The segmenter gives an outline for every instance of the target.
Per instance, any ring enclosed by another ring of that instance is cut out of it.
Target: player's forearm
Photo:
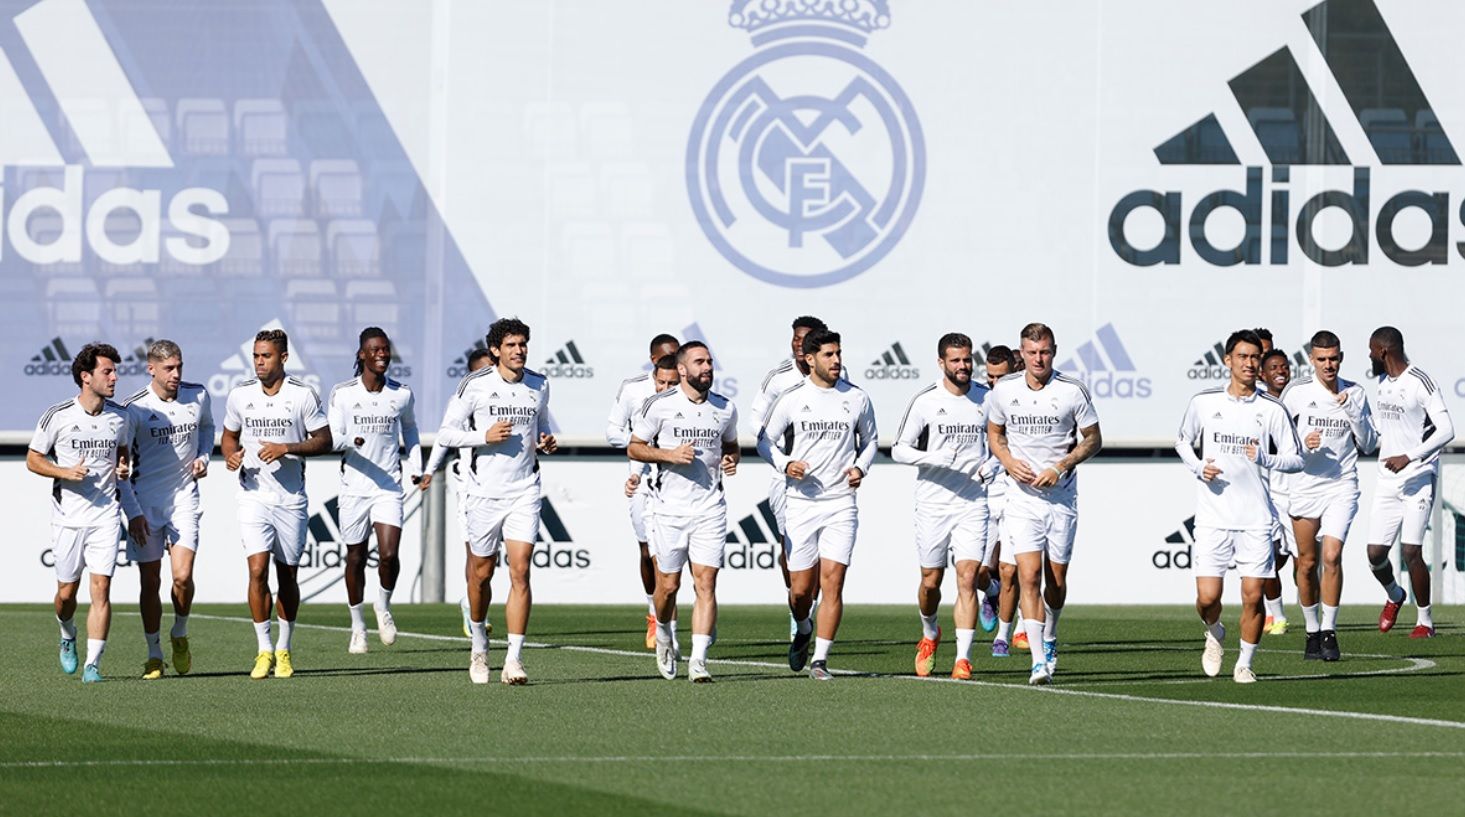
[[[1447,412],[1435,413],[1431,412],[1426,415],[1435,427],[1434,431],[1421,443],[1406,454],[1412,462],[1425,459],[1441,451],[1453,440],[1455,433],[1451,419]]]
[[[64,469],[49,458],[30,448],[27,452],[27,467],[33,473],[46,478],[57,479],[61,478],[70,469]]]
[[[214,445],[215,427],[211,421],[210,423],[201,424],[198,430],[197,446],[196,451],[196,458],[206,460],[211,457]]]
[[[1201,459],[1196,453],[1193,440],[1181,436],[1176,442],[1174,448],[1182,463],[1198,478],[1202,477],[1204,465]]]
[[[441,440],[438,440],[433,447],[422,472],[428,474],[435,474],[442,466],[447,454],[451,447],[444,445]]]
[[[861,474],[868,474],[873,464],[875,457],[878,452],[878,445],[876,439],[872,438],[862,441],[862,446],[857,450],[854,466],[860,470]]]
[[[767,433],[767,429],[762,429],[759,434],[756,446],[760,457],[772,466],[781,474],[785,472],[788,464],[793,461],[791,457],[781,451],[775,446]]]
[[[126,520],[130,520],[142,515],[142,510],[129,480],[119,480],[118,487],[119,500]]]
[[[314,456],[327,453],[334,449],[334,438],[328,426],[310,433],[305,441],[286,444],[286,454],[301,456]]]
[[[1010,451],[1004,426],[996,426],[989,424],[988,429],[988,437],[989,447],[993,456],[997,457],[1003,468],[1010,473],[1014,470],[1014,458]]]
[[[1094,456],[1102,447],[1102,435],[1098,426],[1094,426],[1091,431],[1085,430],[1074,450],[1057,462],[1054,466],[1062,473],[1067,473],[1078,465]]]
[[[484,433],[474,430],[470,430],[444,425],[438,432],[437,445],[449,448],[461,448],[482,446],[486,444]]]
[[[932,451],[924,451],[916,448],[912,445],[904,443],[896,443],[891,449],[891,457],[895,463],[913,465],[938,465],[937,459]]]
[[[657,464],[671,461],[670,452],[650,445],[643,441],[632,439],[627,447],[627,454],[629,459],[639,462]]]

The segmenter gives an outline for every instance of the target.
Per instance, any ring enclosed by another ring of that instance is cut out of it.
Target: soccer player
[[[740,459],[736,407],[725,397],[712,391],[713,360],[705,343],[690,340],[675,354],[680,385],[662,389],[645,401],[632,430],[628,453],[633,460],[654,464],[656,473],[650,506],[651,524],[647,530],[654,543],[658,575],[655,595],[657,668],[665,679],[675,679],[678,661],[674,641],[676,597],[680,586],[682,567],[690,561],[695,594],[693,613],[693,649],[687,674],[694,683],[711,682],[706,656],[715,633],[717,610],[715,592],[717,575],[724,562],[727,530],[723,478],[735,474]]]
[[[988,487],[989,516],[986,567],[997,570],[997,577],[992,577],[983,603],[984,609],[996,596],[996,634],[992,646],[992,657],[997,658],[1010,657],[1010,648],[1028,649],[1029,645],[1024,631],[1019,627],[1016,638],[1009,642],[1018,605],[1018,586],[1016,562],[1012,557],[1010,549],[1003,551],[1000,530],[1010,481],[1005,472],[1000,469],[1000,460],[995,463],[997,470]],[[998,380],[1017,370],[1020,358],[1016,351],[1004,345],[990,347],[985,364],[988,388],[995,387]]]
[[[485,341],[494,364],[465,377],[448,405],[438,438],[443,446],[473,448],[473,457],[465,475],[464,510],[470,547],[468,588],[472,645],[469,672],[472,683],[485,684],[490,680],[488,657],[489,644],[484,622],[491,596],[491,581],[501,549],[506,554],[510,572],[511,587],[505,611],[508,647],[500,678],[505,685],[524,685],[528,680],[522,661],[522,651],[532,604],[530,581],[533,545],[538,533],[541,503],[541,485],[537,453],[553,454],[558,445],[550,431],[548,414],[549,386],[545,376],[526,367],[531,327],[516,318],[503,318],[492,323]]]
[[[342,481],[339,504],[340,529],[347,548],[345,570],[351,626],[348,653],[363,654],[369,650],[362,607],[365,590],[369,535],[375,530],[378,549],[379,596],[374,608],[379,638],[385,646],[395,643],[397,632],[390,604],[400,570],[399,546],[402,532],[404,471],[400,447],[407,449],[405,476],[420,483],[420,442],[414,410],[415,402],[411,388],[387,377],[392,355],[391,340],[380,327],[369,327],[361,331],[355,365],[356,377],[333,387],[327,412],[335,451],[342,452]]]
[[[1270,536],[1276,515],[1267,485],[1267,469],[1293,474],[1303,467],[1301,447],[1283,404],[1256,387],[1263,343],[1253,330],[1240,330],[1228,336],[1223,363],[1230,371],[1230,384],[1198,393],[1190,401],[1179,429],[1176,452],[1198,480],[1193,563],[1197,589],[1196,608],[1206,628],[1202,666],[1206,675],[1215,677],[1223,665],[1225,628],[1220,621],[1224,577],[1233,562],[1241,577],[1242,608],[1240,656],[1232,673],[1235,683],[1252,683],[1257,680],[1251,666],[1263,626],[1262,583],[1274,574],[1274,552]]]
[[[821,598],[810,676],[817,680],[831,680],[826,661],[842,616],[842,589],[856,539],[858,516],[855,494],[876,455],[877,433],[874,410],[865,392],[842,378],[841,338],[836,332],[811,330],[803,339],[804,361],[810,372],[805,379],[780,393],[769,409],[758,434],[758,453],[785,477],[785,546],[790,578],[789,605],[797,626],[789,652],[789,668],[798,673],[808,661],[813,624],[810,615],[817,591]]]
[[[1281,398],[1293,420],[1304,449],[1304,470],[1290,478],[1289,515],[1295,533],[1296,559],[1295,575],[1307,633],[1304,658],[1337,661],[1341,656],[1335,630],[1343,583],[1341,553],[1359,504],[1357,457],[1378,447],[1367,396],[1359,385],[1339,377],[1343,356],[1339,336],[1325,329],[1314,334],[1310,343],[1310,360],[1316,376],[1293,381]],[[1318,569],[1320,551],[1322,574],[1319,582]]]
[[[52,481],[52,550],[57,580],[54,608],[61,633],[59,655],[62,671],[71,675],[77,671],[75,612],[83,568],[90,574],[86,653],[83,682],[102,682],[100,665],[111,623],[110,582],[115,569],[121,520],[119,492],[131,503],[131,491],[118,471],[127,468],[126,448],[129,420],[126,410],[112,401],[121,357],[111,345],[95,343],[85,345],[72,360],[72,378],[80,391],[76,397],[51,406],[41,417],[27,450],[27,469]]]
[[[925,677],[932,672],[942,632],[936,620],[947,562],[955,560],[958,596],[953,616],[955,627],[957,656],[950,677],[963,680],[972,678],[971,654],[978,618],[977,575],[986,558],[989,517],[986,484],[991,478],[986,441],[988,387],[973,383],[972,339],[961,333],[948,333],[938,340],[938,365],[943,376],[938,383],[925,387],[910,401],[897,432],[891,456],[896,462],[918,466],[915,494],[915,535],[921,578],[917,595],[922,631],[915,658],[916,675]]]
[[[1285,635],[1288,624],[1282,597],[1283,587],[1281,576],[1289,558],[1296,555],[1297,550],[1295,536],[1288,511],[1290,486],[1295,477],[1272,469],[1268,474],[1269,488],[1277,516],[1271,535],[1275,553],[1274,562],[1275,575],[1263,583],[1263,601],[1266,612],[1263,627],[1264,634]],[[1260,383],[1268,395],[1280,401],[1292,377],[1290,362],[1284,351],[1273,348],[1262,353]],[[1267,330],[1256,330],[1265,347],[1271,335],[1261,336]]]
[[[1258,327],[1253,330],[1257,337],[1261,342],[1261,351],[1263,355],[1271,352],[1274,348],[1274,338],[1272,333],[1268,328]]]
[[[252,348],[256,378],[236,385],[228,394],[221,447],[229,471],[239,473],[239,525],[249,571],[248,600],[259,647],[250,678],[261,680],[273,673],[276,678],[293,677],[291,642],[300,599],[297,571],[304,550],[308,519],[304,457],[329,453],[332,449],[332,432],[317,391],[305,382],[285,374],[289,338],[281,329],[259,331]],[[269,562],[275,562],[279,635],[271,645]]]
[[[605,434],[607,442],[614,448],[625,448],[629,445],[631,430],[635,417],[645,400],[660,390],[658,380],[675,378],[677,374],[675,355],[679,348],[679,341],[671,334],[658,334],[650,341],[649,350],[653,370],[624,379],[617,391],[608,420]],[[633,532],[637,540],[640,554],[639,571],[647,603],[645,647],[656,649],[656,611],[653,597],[657,586],[657,572],[649,545],[645,521],[649,490],[642,480],[645,473],[645,464],[631,461],[628,479],[636,485],[628,497],[628,506]],[[671,355],[670,369],[660,369],[661,360]]]
[[[143,679],[160,679],[164,670],[160,633],[162,610],[160,599],[162,556],[168,552],[172,577],[171,597],[175,618],[170,633],[173,669],[181,675],[190,672],[192,659],[187,628],[194,592],[193,567],[199,543],[200,496],[197,480],[206,476],[214,442],[214,427],[210,394],[201,384],[182,381],[183,363],[180,347],[170,339],[153,342],[147,350],[147,366],[152,382],[122,403],[130,417],[129,447],[131,463],[130,481],[137,507],[128,508],[129,559],[138,565],[141,587],[140,606],[148,652]]]
[[[1411,363],[1405,351],[1403,334],[1393,326],[1382,326],[1374,331],[1368,343],[1373,375],[1380,377],[1376,417],[1379,440],[1379,477],[1371,513],[1368,556],[1375,577],[1384,588],[1388,598],[1379,619],[1379,629],[1385,633],[1393,628],[1406,595],[1396,582],[1388,557],[1396,539],[1401,543],[1404,563],[1408,568],[1417,607],[1417,623],[1410,638],[1433,637],[1429,571],[1422,555],[1422,544],[1433,504],[1439,469],[1439,454],[1456,434],[1441,393],[1432,378]]]
[[[1052,330],[1042,323],[1030,323],[1020,335],[1024,370],[1000,379],[989,397],[988,442],[1012,481],[1004,510],[1002,538],[1016,560],[1025,628],[1034,662],[1028,682],[1037,686],[1051,681],[1058,659],[1057,626],[1066,599],[1067,577],[1077,523],[1077,493],[1076,466],[1096,454],[1103,445],[1099,419],[1087,389],[1080,381],[1053,370],[1056,343]]]

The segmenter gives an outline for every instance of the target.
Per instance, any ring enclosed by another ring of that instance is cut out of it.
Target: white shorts
[[[784,511],[786,527],[784,543],[789,571],[807,570],[817,566],[822,558],[848,566],[850,562],[858,528],[858,511],[852,497],[847,500],[824,501],[792,500],[786,502]]]
[[[241,538],[247,557],[262,553],[271,553],[274,561],[281,562],[289,566],[298,566],[304,552],[308,518],[307,505],[303,499],[288,503],[273,503],[241,498],[239,505],[239,525]]]
[[[115,571],[121,534],[119,526],[100,526],[75,528],[52,526],[51,548],[55,561],[55,571],[58,582],[73,583],[80,581],[84,569],[93,575],[112,577]]]
[[[656,557],[658,572],[669,574],[679,573],[688,561],[695,565],[717,568],[723,568],[727,533],[726,513],[724,509],[694,517],[671,515],[653,511],[654,524],[651,528],[652,540],[650,544]]]
[[[1194,576],[1224,578],[1230,567],[1234,564],[1240,576],[1248,578],[1273,578],[1275,574],[1272,543],[1266,530],[1229,530],[1196,526],[1193,532],[1194,539],[1192,565]]]
[[[500,552],[503,542],[508,540],[532,543],[538,538],[541,492],[537,487],[516,497],[500,498],[488,498],[470,495],[465,497],[463,505],[466,519],[467,542],[473,555],[482,558],[493,557]]]
[[[993,551],[994,547],[1000,540],[1000,526],[1006,504],[1006,492],[993,495],[989,493],[988,498],[989,515],[987,533],[987,549],[989,554]]]
[[[1368,544],[1392,546],[1397,540],[1406,545],[1419,545],[1423,543],[1433,505],[1436,477],[1434,471],[1426,471],[1404,480],[1380,478],[1377,483],[1371,514],[1368,540]]]
[[[770,486],[768,499],[770,507],[778,524],[777,535],[787,538],[786,506],[787,502],[787,485],[784,477],[775,473],[773,482]]]
[[[368,541],[375,523],[402,529],[404,499],[402,494],[379,493],[365,496],[341,495],[338,502],[339,528],[343,543],[349,545],[359,545]]]
[[[1269,535],[1271,540],[1275,544],[1276,553],[1291,556],[1297,556],[1297,550],[1295,532],[1291,523],[1291,517],[1286,509],[1278,508],[1278,516],[1274,519],[1272,528]]]
[[[645,490],[637,489],[628,500],[628,507],[633,533],[638,543],[649,543],[647,520],[649,513],[649,495]]]
[[[1049,561],[1058,564],[1068,564],[1071,558],[1076,531],[1077,505],[1064,502],[1051,502],[1041,498],[1009,497],[1002,514],[1001,537],[1004,547],[1003,560],[1015,564],[1017,554],[1039,552],[1045,553]]]
[[[1330,537],[1344,543],[1358,512],[1360,494],[1356,485],[1351,485],[1348,490],[1309,496],[1292,496],[1288,513],[1293,519],[1320,520],[1318,538]]]
[[[989,511],[986,498],[970,501],[954,501],[948,504],[924,506],[917,505],[914,513],[915,540],[920,566],[925,569],[944,568],[954,559],[958,561],[985,561],[989,531]]]
[[[134,563],[148,563],[160,561],[167,548],[175,546],[184,548],[196,553],[198,548],[200,510],[196,501],[189,499],[168,508],[143,508],[143,515],[149,526],[149,535],[145,543],[140,545],[129,536],[127,540],[127,558]]]

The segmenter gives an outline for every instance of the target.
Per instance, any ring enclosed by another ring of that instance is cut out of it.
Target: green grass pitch
[[[1229,677],[1237,643],[1232,629],[1223,677],[1207,680],[1200,673],[1201,631],[1192,611],[1178,607],[1072,607],[1064,614],[1058,683],[1047,689],[1028,688],[1026,658],[991,659],[986,638],[977,642],[974,683],[946,680],[954,656],[948,628],[933,679],[914,679],[911,662],[919,629],[913,607],[849,607],[830,666],[855,673],[822,685],[786,670],[787,614],[778,608],[724,608],[710,686],[662,681],[642,643],[645,621],[637,608],[545,606],[535,610],[525,659],[531,685],[508,689],[497,682],[503,651],[501,606],[494,606],[493,685],[473,686],[466,675],[468,652],[456,606],[398,606],[399,641],[388,649],[372,637],[369,655],[348,655],[344,608],[308,604],[295,637],[295,679],[250,681],[254,638],[242,605],[199,607],[192,622],[194,672],[150,682],[138,679],[145,652],[135,608],[118,607],[99,686],[61,674],[55,658],[56,628],[48,606],[0,605],[0,814],[166,815],[369,814],[409,808],[420,813],[639,815],[670,814],[927,814],[1240,815],[1459,814],[1465,799],[1465,638],[1460,609],[1438,609],[1439,638],[1408,640],[1409,609],[1391,635],[1378,634],[1369,609],[1346,609],[1340,633],[1344,662],[1303,662],[1300,621],[1287,636],[1265,636],[1256,666],[1263,682],[1239,687]],[[690,650],[690,609],[683,605],[683,649]]]

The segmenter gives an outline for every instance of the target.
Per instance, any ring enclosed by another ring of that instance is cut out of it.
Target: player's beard
[[[1371,371],[1374,377],[1383,377],[1387,372],[1384,360],[1381,358],[1370,358],[1371,362]]]
[[[959,389],[965,389],[971,384],[971,373],[957,372],[949,372],[942,370],[946,380]]]
[[[688,377],[687,382],[692,388],[701,394],[705,394],[709,392],[712,386],[714,377],[710,369],[706,374],[698,377]]]

